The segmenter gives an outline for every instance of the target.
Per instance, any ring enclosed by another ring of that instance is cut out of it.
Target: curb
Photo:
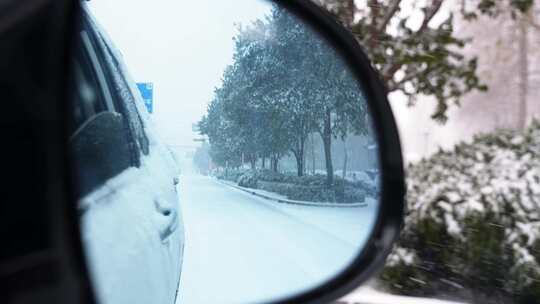
[[[232,187],[255,196],[280,203],[286,204],[307,206],[318,207],[341,208],[367,207],[369,205],[365,202],[359,203],[350,203],[346,204],[342,203],[320,203],[299,201],[293,200],[283,199],[272,197],[259,193],[248,188],[238,186],[221,180],[216,178],[215,180],[220,183],[224,185]]]

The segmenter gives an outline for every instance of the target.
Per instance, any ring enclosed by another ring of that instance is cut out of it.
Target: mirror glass
[[[340,274],[358,255],[368,240],[378,214],[380,181],[377,140],[364,91],[339,54],[327,41],[303,21],[271,2],[247,0],[208,1],[121,1],[92,1],[85,4],[72,62],[72,111],[70,140],[83,243],[95,290],[101,303],[256,303],[280,300],[315,288]]]

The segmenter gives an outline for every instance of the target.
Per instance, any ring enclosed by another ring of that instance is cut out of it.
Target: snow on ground
[[[182,175],[180,189],[186,237],[184,261],[178,303],[248,303],[268,301],[302,292],[331,278],[349,264],[356,255],[367,238],[376,215],[376,208],[330,208],[281,204],[260,198],[220,183],[211,178],[198,175]]]
[[[393,295],[378,291],[373,288],[369,286],[363,286],[348,295],[337,301],[334,303],[345,304],[459,304],[458,302],[454,302],[436,299],[423,298],[403,296]]]

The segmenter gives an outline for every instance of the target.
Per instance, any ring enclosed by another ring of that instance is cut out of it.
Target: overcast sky
[[[247,24],[269,13],[270,5],[266,1],[244,0],[225,1],[207,0],[179,1],[175,0],[91,0],[89,6],[95,17],[109,35],[122,54],[133,79],[137,82],[154,82],[154,120],[167,144],[179,146],[195,146],[193,140],[197,135],[192,132],[191,125],[199,120],[206,111],[206,106],[212,99],[214,88],[220,85],[220,81],[225,67],[232,62],[233,46],[233,38],[237,32],[235,24]]]

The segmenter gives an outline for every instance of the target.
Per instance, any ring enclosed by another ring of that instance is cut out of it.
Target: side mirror
[[[150,303],[300,303],[329,302],[363,283],[382,266],[401,227],[404,209],[404,175],[398,133],[382,82],[356,39],[329,15],[309,1],[251,1],[249,10],[239,2],[212,1],[217,17],[206,16],[210,11],[198,7],[199,1],[177,7],[175,2],[160,2],[155,11],[132,11],[133,27],[111,14],[111,7],[101,7],[97,1],[84,6],[81,16],[87,41],[80,50],[92,60],[79,60],[82,70],[87,72],[95,96],[102,98],[108,108],[128,109],[125,122],[114,113],[99,114],[74,135],[72,141],[76,184],[94,210],[81,215],[82,243],[98,299],[105,304],[139,302]],[[123,58],[154,77],[155,102],[148,91],[141,95],[128,73]],[[178,11],[203,14],[198,19],[217,23],[210,26],[192,26],[190,16],[178,16],[163,23],[165,13]],[[122,42],[121,55],[104,31],[117,25],[114,38]],[[148,138],[148,151],[139,148],[137,137]],[[117,179],[117,174],[131,166],[128,178]],[[122,137],[124,123],[134,133]],[[148,29],[139,20],[155,20]],[[185,37],[197,37],[192,44],[185,42]],[[143,39],[131,44],[133,35]],[[106,182],[107,191],[98,191]],[[130,163],[133,154],[139,161]],[[98,27],[101,15],[105,23]],[[181,165],[179,178],[176,164]]]
[[[71,136],[70,141],[73,161],[76,167],[75,176],[77,180],[77,188],[76,192],[79,197],[83,196],[129,167],[131,164],[129,143],[127,139],[126,129],[124,120],[121,114],[112,112],[102,112],[92,116],[80,126]]]

